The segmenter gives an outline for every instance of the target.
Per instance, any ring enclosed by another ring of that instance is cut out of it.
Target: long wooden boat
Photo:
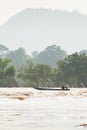
[[[35,89],[40,90],[47,90],[60,91],[69,91],[71,89],[67,88],[57,88],[45,87],[34,87]]]

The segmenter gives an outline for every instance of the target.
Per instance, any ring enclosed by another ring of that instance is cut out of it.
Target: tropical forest
[[[65,85],[71,87],[86,87],[87,85],[87,51],[85,50],[81,50],[80,52],[76,52],[72,54],[69,55],[65,50],[62,50],[60,46],[54,45],[48,46],[42,51],[41,52],[35,51],[32,52],[31,55],[27,54],[26,53],[25,49],[21,48],[19,48],[16,50],[10,50],[6,47],[4,45],[0,44],[0,87],[32,87],[39,86],[44,87],[59,87],[63,85]]]

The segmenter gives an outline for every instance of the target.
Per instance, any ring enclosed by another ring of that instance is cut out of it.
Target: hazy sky
[[[87,14],[87,0],[0,0],[0,24],[4,24],[2,23],[4,22],[13,15],[14,15],[19,12],[27,8],[42,8],[40,7],[47,8],[51,8],[55,9],[66,10],[70,11],[77,10],[82,13]],[[66,46],[63,42],[62,45],[63,49],[64,49],[69,52],[73,52],[77,50],[77,51],[81,49],[87,49],[87,45],[80,45],[78,46],[77,44],[77,46],[73,44],[72,46],[67,44]],[[25,47],[22,45],[17,46],[19,45],[16,45],[15,43],[14,48],[18,48],[17,47],[21,46]],[[29,47],[27,46],[26,46],[25,49]]]
[[[35,8],[39,7],[40,9],[40,7],[57,9],[66,10],[72,11],[73,10],[78,10],[82,13],[86,13],[87,15],[87,0],[0,0],[0,24],[1,24],[5,21],[10,17],[20,11],[25,9],[26,8],[32,7]]]

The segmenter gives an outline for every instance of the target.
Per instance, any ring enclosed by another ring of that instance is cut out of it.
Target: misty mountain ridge
[[[6,22],[1,26],[0,27],[0,38],[1,44],[5,45],[6,46],[12,50],[13,49],[15,49],[21,46],[26,49],[26,51],[30,53],[31,52],[35,50],[39,51],[45,49],[47,46],[55,44],[61,46],[62,48],[62,46],[66,48],[66,45],[72,49],[73,48],[73,44],[78,47],[79,44],[83,45],[82,46],[87,43],[87,35],[86,37],[87,31],[87,15],[83,15],[76,11],[72,12],[62,11],[58,10],[44,9],[27,9],[13,16]]]

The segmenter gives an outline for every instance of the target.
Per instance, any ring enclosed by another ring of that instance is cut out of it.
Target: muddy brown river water
[[[87,90],[86,88],[78,89],[71,89],[71,90],[66,92],[52,91],[42,91],[36,90],[32,88],[0,88],[0,130],[82,130],[87,130]]]

